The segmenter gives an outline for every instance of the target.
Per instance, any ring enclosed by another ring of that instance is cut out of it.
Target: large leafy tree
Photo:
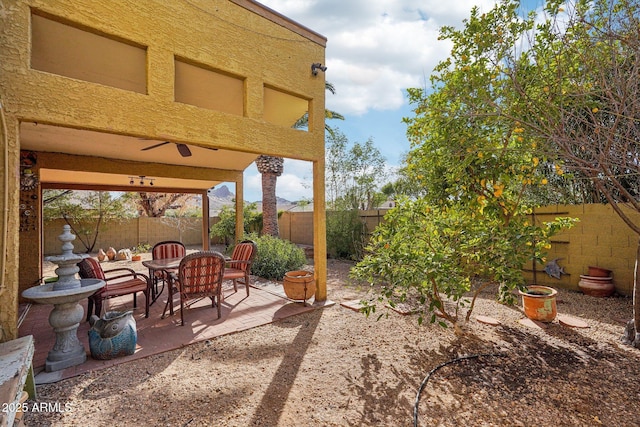
[[[176,193],[140,192],[131,192],[123,194],[123,201],[131,205],[136,209],[138,216],[145,216],[157,218],[163,217],[168,210],[180,210],[186,205],[189,200],[196,196],[192,194]]]
[[[379,190],[387,176],[385,158],[375,146],[371,138],[364,143],[350,143],[346,137],[339,129],[335,129],[333,133],[328,137],[326,149],[326,180],[328,205],[330,209],[338,210],[353,209],[371,209],[384,199],[384,195]]]
[[[640,222],[637,215],[640,211],[640,2],[636,0],[579,0],[574,3],[564,4],[557,0],[547,2],[546,10],[548,19],[537,27],[535,33],[528,41],[529,49],[520,55],[512,55],[502,68],[503,79],[519,102],[517,108],[511,111],[512,117],[522,123],[528,135],[543,143],[548,159],[556,159],[556,172],[574,177],[572,184],[586,182],[602,201],[607,202],[636,236],[640,236]],[[640,349],[640,287],[638,283],[640,264],[636,263],[634,286],[634,317],[628,324],[623,341]]]
[[[443,35],[461,46],[467,41],[465,49],[452,51],[452,61],[468,69],[474,77],[480,69],[488,77],[481,85],[466,75],[469,83],[460,92],[459,103],[466,105],[485,106],[484,115],[495,120],[518,123],[523,141],[530,141],[532,150],[543,168],[538,167],[538,174],[583,201],[600,201],[608,203],[636,236],[640,236],[640,225],[637,214],[640,210],[640,156],[638,143],[640,135],[640,36],[640,2],[636,0],[606,0],[565,2],[553,0],[546,3],[544,20],[531,15],[523,19],[517,15],[518,1],[504,1],[488,14],[473,13],[464,32],[446,28]],[[623,338],[624,342],[640,349],[640,264],[636,262],[634,285],[634,317],[628,324]],[[482,38],[474,31],[482,27],[488,31]],[[640,260],[640,242],[636,256]],[[525,195],[541,193],[528,191]]]
[[[458,324],[460,307],[467,307],[466,320],[470,316],[476,296],[486,286],[498,284],[498,299],[509,302],[513,297],[512,289],[525,285],[521,269],[529,259],[542,259],[551,236],[563,227],[570,226],[573,222],[565,217],[543,224],[533,224],[530,216],[532,205],[526,194],[531,188],[547,185],[549,181],[540,171],[544,153],[537,139],[528,135],[521,122],[513,118],[524,106],[506,78],[501,78],[505,62],[513,55],[516,42],[534,27],[534,19],[518,19],[518,2],[503,2],[485,15],[474,8],[463,29],[443,28],[440,36],[453,42],[451,56],[436,67],[432,76],[430,89],[409,89],[410,100],[415,106],[415,117],[407,118],[408,134],[412,146],[404,166],[405,185],[412,188],[413,198],[400,198],[381,226],[374,233],[368,255],[354,270],[354,275],[378,286],[380,299],[393,304],[410,301],[420,313],[420,319]],[[376,308],[370,303],[366,310],[369,314]],[[472,290],[472,299],[464,298]]]
[[[120,221],[131,216],[120,198],[114,198],[110,192],[88,191],[43,190],[43,219],[48,220],[62,217],[76,236],[78,241],[85,247],[87,253],[93,252],[99,234],[106,223]]]

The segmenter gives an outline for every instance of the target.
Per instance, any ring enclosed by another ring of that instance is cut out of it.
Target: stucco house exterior
[[[148,190],[151,178],[155,189],[166,192],[191,192],[206,195],[206,190],[222,182],[234,182],[238,207],[243,199],[243,171],[261,154],[309,161],[313,164],[314,210],[314,260],[317,285],[316,300],[326,300],[326,260],[324,182],[324,72],[317,65],[325,63],[326,38],[252,0],[199,0],[177,1],[153,0],[1,0],[0,5],[0,159],[2,163],[0,191],[0,281],[0,342],[16,338],[20,292],[39,283],[42,273],[42,188],[94,189],[116,191]],[[307,112],[309,116],[308,129],[292,129],[292,125]],[[236,221],[242,223],[241,207]]]

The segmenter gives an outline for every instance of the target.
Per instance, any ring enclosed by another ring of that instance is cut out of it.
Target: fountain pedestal
[[[23,291],[22,296],[37,303],[46,304],[53,304],[54,307],[49,316],[49,322],[56,335],[56,341],[45,362],[45,371],[50,372],[60,370],[86,362],[86,350],[77,336],[77,329],[84,316],[84,309],[78,302],[105,286],[105,282],[98,279],[77,279],[76,274],[79,270],[76,264],[89,255],[77,255],[72,253],[73,246],[71,242],[76,238],[70,231],[70,225],[63,225],[63,233],[58,238],[62,243],[63,255],[47,257],[47,260],[60,266],[55,270],[58,277],[57,282],[36,286]]]

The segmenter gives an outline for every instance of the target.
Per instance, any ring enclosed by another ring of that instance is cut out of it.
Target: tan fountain
[[[21,296],[41,304],[53,304],[53,309],[49,316],[49,323],[53,328],[56,335],[56,341],[45,362],[45,372],[57,371],[86,362],[87,357],[85,348],[78,338],[77,331],[80,323],[84,317],[84,309],[78,302],[105,286],[105,282],[98,279],[79,279],[76,275],[79,270],[77,264],[89,255],[85,254],[79,255],[72,252],[74,247],[72,242],[77,237],[70,232],[70,225],[63,225],[63,234],[57,237],[62,243],[62,255],[46,257],[45,259],[59,266],[55,271],[59,279],[55,282],[37,286],[24,290]]]

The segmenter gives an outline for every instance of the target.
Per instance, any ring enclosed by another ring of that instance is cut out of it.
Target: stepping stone
[[[546,329],[548,326],[548,324],[543,322],[535,321],[528,318],[523,318],[519,320],[519,323],[525,326],[533,328],[542,329]]]
[[[355,311],[360,312],[363,306],[360,300],[352,300],[350,301],[345,301],[340,304],[340,305],[344,307]]]
[[[494,318],[488,316],[478,315],[477,317],[476,315],[476,320],[481,323],[486,324],[492,326],[497,326],[501,324],[502,323],[498,320]]]
[[[560,324],[564,326],[576,328],[589,328],[589,325],[583,320],[579,318],[574,317],[565,315],[558,315],[557,317]]]

